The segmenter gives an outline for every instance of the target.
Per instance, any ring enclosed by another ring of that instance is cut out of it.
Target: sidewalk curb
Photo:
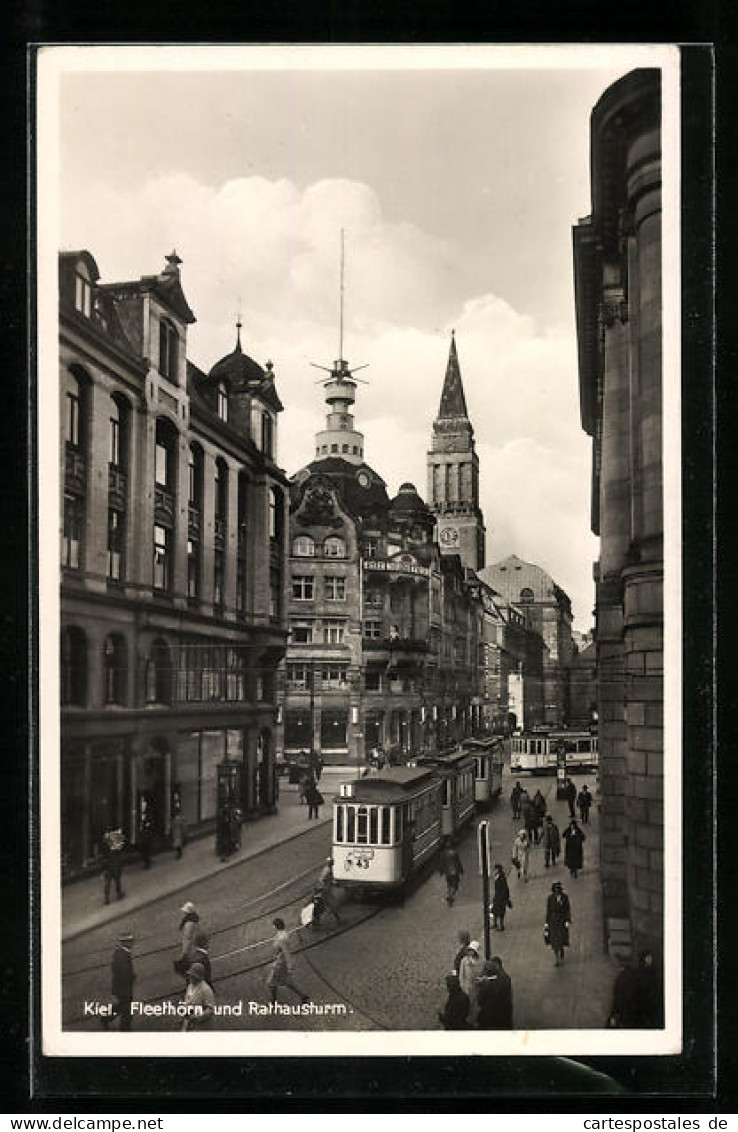
[[[316,821],[316,823],[308,828],[292,832],[281,840],[254,850],[237,859],[222,862],[218,861],[212,868],[198,876],[182,883],[177,883],[175,887],[143,899],[138,902],[131,902],[122,910],[99,922],[73,929],[67,934],[62,928],[61,945],[77,939],[91,931],[110,924],[161,900],[164,896],[173,895],[186,889],[197,883],[227,870],[255,859],[277,847],[303,836],[315,829],[332,823],[332,815]]]

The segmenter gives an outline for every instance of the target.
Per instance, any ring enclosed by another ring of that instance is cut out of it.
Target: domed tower
[[[335,362],[325,383],[325,399],[328,406],[325,429],[316,434],[316,458],[327,456],[338,456],[350,463],[359,464],[364,463],[364,437],[354,426],[354,417],[351,410],[355,400],[356,383],[345,359],[339,358]]]
[[[474,431],[468,416],[454,335],[452,331],[449,356],[438,415],[432,426],[431,448],[427,456],[429,501],[438,523],[438,540],[442,552],[458,554],[464,566],[476,571],[483,567],[485,562],[485,526],[479,503],[479,461],[475,450]]]

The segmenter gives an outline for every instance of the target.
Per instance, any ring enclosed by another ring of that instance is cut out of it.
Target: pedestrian
[[[560,832],[551,815],[547,815],[543,824],[542,837],[541,841],[544,851],[544,867],[555,866],[560,853],[561,843],[561,839]]]
[[[577,790],[575,785],[569,777],[566,777],[564,784],[563,796],[568,805],[570,819],[575,818],[575,803],[577,795]]]
[[[532,805],[534,813],[534,840],[535,844],[540,843],[542,831],[542,827],[546,813],[547,805],[544,797],[539,788],[532,801]]]
[[[510,798],[510,802],[512,810],[512,816],[514,820],[519,820],[521,815],[520,812],[520,802],[522,791],[519,781],[516,781],[511,791]]]
[[[501,958],[496,956],[484,963],[482,972],[478,980],[478,1004],[477,1025],[478,1029],[493,1030],[513,1029],[513,1019],[512,986],[510,977],[504,970]]]
[[[308,820],[314,818],[319,819],[319,809],[325,800],[317,787],[315,783],[311,778],[308,784],[306,792],[306,799],[308,806]]]
[[[480,943],[476,940],[471,940],[467,952],[460,962],[459,980],[462,991],[468,996],[470,1003],[470,1018],[475,1020],[477,1007],[477,983],[483,969],[483,962],[480,957]]]
[[[525,829],[521,828],[515,838],[512,847],[512,862],[517,872],[518,879],[522,877],[527,884],[529,872],[530,839]]]
[[[315,761],[315,778],[316,782],[319,782],[322,774],[324,764],[322,760],[318,754]]]
[[[470,934],[467,930],[461,929],[457,935],[457,940],[461,945],[454,959],[453,968],[454,973],[459,974],[461,962],[464,957],[469,951],[471,938]]]
[[[504,931],[504,921],[507,909],[513,907],[510,895],[508,882],[504,870],[500,864],[494,864],[494,890],[491,908],[493,921],[493,930]]]
[[[448,995],[444,1010],[437,1013],[444,1030],[463,1030],[472,1028],[468,1020],[471,1005],[469,997],[461,988],[459,977],[455,972],[446,976],[446,984]]]
[[[182,941],[180,954],[174,962],[174,967],[177,972],[184,976],[193,961],[190,955],[194,948],[194,937],[199,928],[200,917],[195,906],[191,901],[186,901],[181,908],[182,918],[179,925]]]
[[[582,824],[588,824],[589,813],[593,800],[592,795],[585,783],[577,796],[577,804],[580,813],[580,817]]]
[[[140,812],[138,838],[137,845],[142,858],[144,868],[149,869],[151,865],[151,856],[154,832],[153,820],[148,801],[146,798],[142,798]]]
[[[187,973],[187,987],[183,1004],[186,1008],[187,1012],[182,1025],[182,1031],[190,1031],[194,1029],[209,1029],[215,1013],[215,1001],[213,991],[205,978],[205,970],[202,963],[194,962]]]
[[[173,849],[178,860],[182,858],[186,831],[184,819],[180,811],[178,809],[172,817],[171,826],[171,839]]]
[[[625,962],[614,983],[612,1006],[608,1022],[609,1027],[633,1029],[662,1028],[664,1024],[663,1015],[663,999],[661,979],[655,964],[653,953],[649,950],[644,950],[640,953],[637,967]]]
[[[211,963],[208,946],[208,935],[203,931],[196,931],[193,935],[192,942],[192,946],[188,954],[190,963],[190,967],[195,963],[199,963],[203,966],[205,982],[211,987],[213,986]]]
[[[537,813],[532,800],[526,791],[521,797],[521,814],[523,823],[530,843],[535,843],[535,833],[537,818]]]
[[[119,1017],[119,1031],[124,1032],[131,1030],[131,1007],[133,996],[133,984],[136,978],[134,970],[131,949],[135,937],[129,932],[123,932],[118,936],[112,958],[112,992],[115,1002],[110,1016],[102,1016],[103,1027],[107,1030],[114,1017]]]
[[[574,880],[583,867],[583,844],[586,839],[575,818],[572,818],[568,826],[562,834],[565,841],[565,864],[569,871]]]
[[[458,853],[447,839],[442,850],[439,861],[439,873],[446,879],[446,901],[449,907],[453,905],[459,887],[460,879],[464,872],[463,865]]]
[[[299,801],[301,805],[307,803],[307,794],[312,782],[312,775],[306,771],[307,772],[302,773],[299,779],[298,793],[299,795]]]
[[[323,914],[328,911],[332,914],[337,924],[343,924],[334,902],[333,895],[334,878],[333,873],[333,858],[329,857],[325,862],[315,886],[313,893],[313,909],[312,926],[318,927]]]
[[[564,892],[560,882],[555,882],[552,886],[551,895],[547,898],[546,913],[546,921],[544,927],[544,940],[553,949],[555,957],[555,965],[559,966],[564,961],[564,948],[569,945],[569,929],[571,921],[570,903],[568,897]]]
[[[109,905],[111,885],[115,885],[117,899],[123,898],[125,894],[122,889],[122,862],[125,839],[122,828],[108,830],[103,835],[102,875],[104,883],[104,903]]]
[[[284,921],[280,918],[275,918],[272,925],[277,929],[271,943],[274,956],[267,983],[270,993],[272,1005],[277,1002],[278,988],[285,987],[292,990],[300,999],[303,1004],[310,1001],[310,997],[299,989],[294,982],[293,972],[294,964],[289,943],[289,938]]]

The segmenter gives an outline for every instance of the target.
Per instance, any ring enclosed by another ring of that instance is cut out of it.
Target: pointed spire
[[[242,353],[241,336],[241,332],[242,324],[240,320],[240,314],[236,323],[237,333],[237,340],[234,352],[240,354]]]
[[[438,417],[443,418],[468,418],[468,415],[455,342],[455,333],[452,329],[449,355]]]
[[[179,266],[183,261],[178,255],[175,249],[167,256],[165,258],[168,265],[164,270],[165,275],[179,275]]]

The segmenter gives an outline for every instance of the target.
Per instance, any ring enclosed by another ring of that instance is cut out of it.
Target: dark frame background
[[[444,27],[437,7],[424,20],[422,4],[375,4],[370,18],[356,2],[293,13],[279,27],[279,14],[260,0],[240,20],[189,4],[177,10],[176,40],[154,8],[98,9],[28,2],[14,13],[13,35],[0,52],[13,151],[18,157],[2,180],[7,222],[1,280],[10,357],[14,359],[10,404],[4,418],[6,475],[0,479],[7,545],[0,567],[8,609],[0,619],[0,643],[6,647],[6,700],[15,706],[13,735],[21,758],[6,760],[0,859],[15,882],[7,897],[6,931],[1,992],[6,1001],[5,1081],[14,1111],[70,1111],[70,1101],[83,1099],[92,1111],[213,1111],[217,1101],[235,1111],[243,1101],[250,1111],[331,1111],[355,1100],[362,1109],[384,1109],[395,1099],[408,1111],[457,1111],[463,1098],[523,1112],[538,1096],[553,1111],[650,1111],[680,1100],[690,1111],[716,1111],[715,1102],[737,1092],[717,1071],[715,991],[718,979],[714,861],[716,692],[714,680],[716,584],[714,538],[716,395],[713,376],[714,326],[714,175],[713,104],[715,51],[707,44],[682,48],[683,511],[684,727],[684,1054],[675,1057],[607,1058],[457,1058],[325,1059],[51,1059],[40,1054],[39,896],[35,711],[36,707],[35,395],[33,247],[35,184],[28,184],[20,155],[25,151],[33,174],[33,77],[36,46],[44,43],[125,42],[579,42],[585,3],[552,13],[549,5],[529,4],[515,40],[507,40],[503,15],[473,3],[466,15],[470,28]],[[715,35],[715,10],[697,4],[684,21],[687,41]],[[585,37],[598,42],[630,41],[629,0],[606,35]],[[654,15],[638,42],[665,42],[662,13]],[[19,286],[23,261],[28,266],[29,294]],[[736,53],[718,51],[718,62],[738,63]],[[210,25],[201,40],[196,23],[205,14]],[[30,860],[30,883],[17,862]],[[26,241],[21,221],[30,203]],[[19,550],[28,541],[27,567]],[[649,22],[649,12],[640,8],[641,24]]]

